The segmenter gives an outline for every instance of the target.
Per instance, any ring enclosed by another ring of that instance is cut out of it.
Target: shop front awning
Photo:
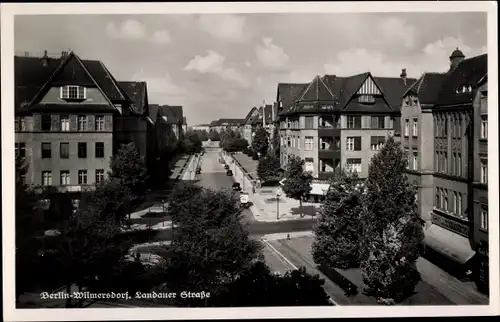
[[[312,188],[310,192],[310,195],[325,195],[328,191],[330,185],[329,184],[319,183],[312,183],[311,186]]]
[[[437,225],[433,224],[425,231],[425,238],[424,243],[428,246],[440,253],[462,264],[466,263],[475,255],[475,251],[472,248],[468,239],[462,236],[452,232]]]

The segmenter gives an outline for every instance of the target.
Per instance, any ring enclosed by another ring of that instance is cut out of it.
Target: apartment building
[[[206,131],[208,133],[210,130],[210,125],[208,124],[197,124],[199,125],[195,125],[189,128],[193,129],[192,130]]]
[[[218,119],[220,120],[215,120],[210,123],[210,129],[212,129],[218,132],[219,132],[223,129],[228,129],[228,128],[234,131],[238,130],[239,131],[240,131],[244,124],[244,119]]]
[[[476,251],[479,244],[487,245],[487,140],[481,138],[481,126],[487,128],[487,91],[486,87],[487,61],[487,54],[466,59],[461,51],[457,49],[451,54],[449,71],[445,73],[425,73],[403,96],[401,124],[403,131],[401,135],[402,145],[408,153],[409,161],[408,178],[419,188],[416,197],[421,217],[425,223],[426,243],[428,255],[443,255],[456,273],[461,275],[470,270],[476,278],[478,271]],[[483,134],[487,136],[487,130]]]
[[[141,157],[146,161],[149,148],[147,135],[149,119],[147,117],[147,99],[145,83],[127,83],[119,84],[102,62],[94,60],[82,60],[74,53],[63,52],[60,57],[52,58],[46,54],[42,57],[15,56],[15,144],[16,154],[23,157],[28,166],[24,181],[39,186],[55,187],[64,192],[80,191],[104,180],[109,169],[109,160],[120,143],[135,142],[140,149]]]
[[[272,134],[274,127],[273,117],[274,113],[274,105],[265,104],[265,105],[258,107],[253,107],[247,115],[244,122],[243,129],[243,136],[251,146],[252,140],[256,130],[260,127],[264,127],[270,136]]]
[[[370,160],[382,146],[386,138],[400,129],[400,100],[405,91],[416,79],[408,79],[405,69],[399,78],[391,78],[373,77],[370,72],[348,77],[338,77],[334,75],[316,76],[309,84],[279,84],[278,89],[278,104],[280,108],[281,163],[283,168],[292,154],[305,160],[305,169],[313,174],[319,181],[329,179],[335,171],[342,168],[352,171],[356,171],[361,178],[367,177]],[[313,187],[312,194],[322,195],[325,185],[318,182]]]

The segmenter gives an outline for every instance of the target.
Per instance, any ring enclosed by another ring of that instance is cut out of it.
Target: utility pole
[[[279,220],[279,205],[280,197],[281,195],[279,191],[276,192],[277,208],[277,220]]]

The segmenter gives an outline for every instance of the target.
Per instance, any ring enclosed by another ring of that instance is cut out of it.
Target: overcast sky
[[[190,125],[209,122],[219,118],[243,118],[252,106],[275,101],[278,82],[309,82],[315,75],[332,74],[343,76],[369,71],[376,76],[399,77],[402,68],[406,68],[410,77],[417,77],[426,71],[445,72],[449,65],[448,57],[457,46],[469,57],[486,52],[486,13],[364,13],[354,14],[336,13],[332,14],[273,14],[217,15],[95,15],[18,16],[15,20],[15,52],[25,51],[57,53],[65,49],[73,49],[81,58],[101,60],[118,80],[147,81],[150,103],[182,105]]]

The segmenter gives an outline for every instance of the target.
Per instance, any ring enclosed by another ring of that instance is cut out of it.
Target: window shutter
[[[40,131],[41,129],[41,114],[34,114],[33,119],[34,121],[33,126],[33,130],[36,131]]]
[[[50,115],[51,121],[51,131],[58,131],[60,129],[59,126],[59,115]]]
[[[355,137],[354,140],[354,149],[357,150],[361,150],[361,137]]]
[[[77,131],[78,129],[78,119],[77,115],[70,115],[70,130],[73,131]]]
[[[104,116],[104,130],[107,131],[112,131],[113,129],[113,120],[112,115],[109,114]]]
[[[95,119],[95,115],[88,115],[87,118],[87,130],[92,131],[96,130]]]
[[[354,117],[355,124],[355,128],[361,128],[361,116],[358,116]]]

